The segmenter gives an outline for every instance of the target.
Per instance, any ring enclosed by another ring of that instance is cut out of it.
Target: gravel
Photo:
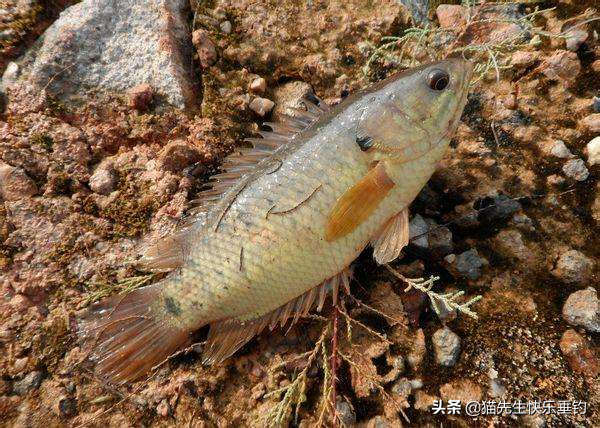
[[[477,249],[470,249],[456,256],[455,263],[455,267],[458,272],[464,276],[472,280],[476,280],[481,277],[481,268],[487,264],[486,260],[479,256]]]
[[[574,249],[562,252],[558,257],[555,268],[550,272],[557,278],[568,284],[574,284],[585,285],[591,277],[594,265],[595,262],[579,251]]]
[[[594,113],[585,117],[580,121],[580,125],[581,125],[586,129],[591,132],[598,133],[600,132],[600,113]]]
[[[28,374],[22,379],[13,383],[13,392],[21,396],[26,394],[31,391],[38,389],[41,384],[43,377],[42,372],[38,371],[33,371]]]
[[[565,175],[570,178],[577,181],[585,181],[589,176],[589,172],[586,166],[585,167],[585,162],[581,159],[578,158],[569,160],[563,165],[562,170]]]
[[[447,367],[451,367],[455,365],[458,360],[460,349],[460,337],[451,331],[448,327],[446,327],[437,330],[433,335],[432,340],[434,348],[435,357],[437,364]]]
[[[250,103],[249,108],[260,116],[263,117],[269,113],[270,113],[273,108],[275,104],[274,102],[268,99],[260,97],[255,97]]]
[[[582,327],[591,332],[600,332],[600,302],[596,289],[589,287],[588,288],[572,293],[567,299],[562,309],[563,317],[570,325]]]
[[[587,161],[588,165],[592,166],[600,163],[600,136],[592,139],[586,146]]]

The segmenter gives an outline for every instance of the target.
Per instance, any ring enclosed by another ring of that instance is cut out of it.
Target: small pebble
[[[347,427],[354,426],[356,423],[356,416],[352,408],[349,403],[344,400],[339,399],[336,404],[337,415],[342,426]]]
[[[592,102],[592,107],[595,113],[600,113],[600,97],[594,96]]]
[[[216,48],[209,35],[207,31],[200,29],[192,32],[192,41],[197,51],[199,61],[202,68],[208,68],[216,62],[217,57],[217,53]]]
[[[596,133],[600,133],[600,113],[593,113],[583,118],[579,123],[586,129],[591,132]]]
[[[153,88],[147,84],[140,84],[131,89],[128,93],[128,103],[131,108],[140,111],[146,111],[149,107],[152,101],[154,94]]]
[[[541,68],[542,73],[552,80],[563,80],[567,82],[575,81],[581,70],[581,65],[576,53],[563,50],[557,51],[545,61]]]
[[[594,264],[592,260],[579,251],[571,249],[564,252],[559,255],[555,268],[550,272],[557,278],[568,284],[578,284],[585,285],[591,277]]]
[[[170,413],[170,407],[167,401],[163,400],[157,405],[156,410],[157,415],[158,415],[162,417],[167,417]]]
[[[274,102],[268,99],[260,97],[255,97],[249,105],[250,109],[262,117],[269,113],[273,108],[276,104]]]
[[[521,204],[516,200],[504,195],[500,195],[495,197],[488,203],[485,203],[489,198],[485,198],[483,201],[485,205],[480,209],[479,216],[479,220],[486,223],[494,223],[503,221],[509,219],[517,212],[521,210]]]
[[[585,181],[589,176],[589,172],[586,166],[585,167],[585,163],[582,159],[576,158],[578,159],[572,159],[568,161],[563,165],[562,170],[565,175],[570,178],[577,181]]]
[[[549,176],[548,175],[547,180],[548,184],[555,186],[559,186],[563,185],[566,181],[564,177],[561,176],[556,174],[553,174]]]
[[[591,166],[598,164],[600,164],[600,135],[591,140],[586,146],[585,150],[587,157],[587,163]]]
[[[580,290],[571,294],[567,299],[563,307],[563,317],[570,325],[582,327],[591,332],[600,332],[600,302],[597,291],[593,287],[589,287],[584,290]]]
[[[95,193],[103,195],[107,195],[111,193],[115,188],[117,183],[117,178],[112,168],[106,165],[101,164],[93,173],[89,180],[89,185],[91,190]]]
[[[251,82],[249,86],[249,90],[254,93],[261,94],[265,93],[266,87],[266,81],[263,77],[258,77]]]
[[[568,159],[573,157],[573,155],[562,140],[554,140],[550,146],[550,154],[556,157],[564,159]]]
[[[43,377],[42,372],[38,371],[33,371],[28,374],[22,379],[13,383],[13,392],[21,396],[26,394],[30,391],[38,389],[41,384]]]
[[[35,195],[37,192],[37,188],[34,182],[27,175],[23,169],[15,167],[0,161],[0,197],[8,201],[18,200],[26,197]]]
[[[460,351],[460,337],[446,327],[437,330],[433,335],[432,340],[435,354],[436,362],[440,365],[447,367],[451,367],[456,364]]]
[[[481,257],[479,255],[476,249],[470,249],[456,256],[455,266],[458,272],[464,276],[472,280],[478,280],[481,276],[481,268],[487,264],[487,261]]]
[[[411,393],[413,388],[409,379],[403,377],[394,382],[391,388],[391,392],[402,397],[407,398]]]
[[[429,241],[428,236],[429,226],[423,217],[418,214],[416,214],[412,219],[409,224],[409,233],[410,243],[416,247],[420,249],[424,250],[428,249],[429,245]]]
[[[75,399],[67,397],[61,397],[58,402],[58,409],[61,416],[68,417],[74,416],[77,412],[77,403]]]
[[[232,25],[230,21],[224,21],[220,24],[220,28],[222,32],[226,34],[230,34],[232,30]]]
[[[592,379],[596,379],[600,373],[600,360],[586,339],[574,330],[569,328],[563,335],[560,341],[559,346],[561,351],[566,358],[573,371],[587,376]]]

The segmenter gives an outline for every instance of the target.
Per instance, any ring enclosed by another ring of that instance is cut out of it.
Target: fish
[[[223,362],[263,330],[292,325],[314,308],[320,312],[330,296],[334,305],[343,293],[349,294],[353,260],[371,244],[376,262],[383,265],[397,259],[408,242],[409,205],[430,178],[445,153],[466,104],[473,65],[463,58],[451,58],[400,72],[351,95],[333,108],[316,99],[304,99],[303,106],[276,123],[266,123],[271,131],[260,131],[261,137],[248,139],[253,148],[240,148],[223,161],[222,172],[213,177],[212,188],[202,192],[183,228],[147,248],[138,263],[146,271],[170,272],[164,279],[124,295],[109,297],[91,305],[77,322],[79,339],[100,378],[117,384],[139,379],[151,369],[191,343],[194,332],[208,324],[209,330],[202,357],[203,364]]]

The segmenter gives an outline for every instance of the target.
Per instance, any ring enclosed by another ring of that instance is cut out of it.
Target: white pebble
[[[590,166],[597,165],[595,164],[600,164],[600,136],[592,139],[586,146],[587,161]]]
[[[568,177],[577,181],[584,181],[588,178],[589,172],[587,169],[583,160],[578,158],[579,159],[572,159],[568,161],[563,165],[562,170],[564,174]]]
[[[268,99],[260,97],[255,97],[252,101],[249,106],[251,110],[261,116],[265,116],[267,114],[272,110],[275,104],[274,102]]]

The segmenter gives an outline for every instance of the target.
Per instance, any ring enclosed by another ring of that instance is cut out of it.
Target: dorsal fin
[[[138,264],[140,268],[150,271],[169,271],[182,265],[189,246],[188,241],[192,239],[197,239],[197,234],[201,229],[197,224],[204,221],[203,217],[210,208],[223,199],[228,192],[250,181],[255,177],[269,168],[270,164],[269,160],[300,133],[312,125],[329,107],[319,101],[318,105],[307,99],[302,99],[306,110],[290,108],[294,115],[283,115],[278,123],[266,122],[272,131],[260,131],[261,138],[249,138],[244,141],[253,144],[253,148],[239,148],[223,160],[220,173],[213,175],[209,180],[211,187],[199,193],[196,199],[192,200],[180,227],[171,235],[143,248]]]
[[[320,312],[328,294],[332,295],[333,304],[336,304],[341,287],[345,293],[350,294],[350,280],[352,276],[352,268],[348,267],[317,286],[312,288],[278,308],[252,320],[242,321],[235,319],[224,320],[210,324],[210,330],[203,356],[203,363],[210,364],[220,362],[227,358],[267,327],[272,331],[278,325],[282,327],[286,325],[290,319],[289,327],[295,324],[301,316],[305,316],[315,305]]]

